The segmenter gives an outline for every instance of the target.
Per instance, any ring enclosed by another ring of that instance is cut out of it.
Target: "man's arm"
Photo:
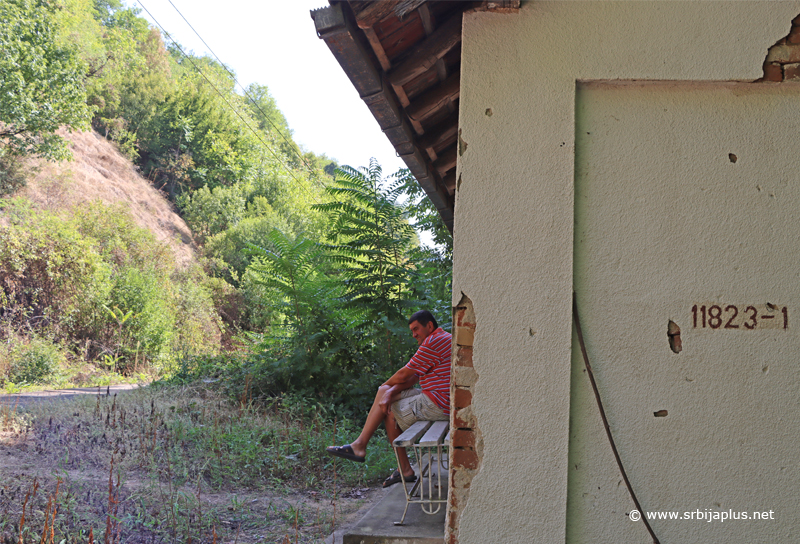
[[[414,371],[404,366],[400,369],[382,385],[389,386],[379,404],[384,414],[388,414],[390,408],[395,396],[401,391],[408,389],[418,382],[419,378]]]
[[[405,385],[405,387],[401,387],[399,390],[407,389],[413,386],[418,380],[417,374],[411,369],[405,366],[398,370],[395,374],[386,381],[383,385],[396,386],[401,385],[399,386]]]

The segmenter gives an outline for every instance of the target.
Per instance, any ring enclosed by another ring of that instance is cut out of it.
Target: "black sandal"
[[[350,444],[342,446],[330,446],[325,449],[330,454],[334,456],[346,459],[353,461],[362,463],[365,461],[365,457],[356,455],[353,450]]]
[[[389,487],[399,482],[403,481],[399,470],[395,470],[390,476],[385,479],[382,485],[385,488]],[[405,477],[405,482],[414,482],[417,478],[416,474]]]

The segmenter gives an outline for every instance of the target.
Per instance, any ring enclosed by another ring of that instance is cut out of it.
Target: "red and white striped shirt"
[[[432,332],[423,342],[406,366],[418,375],[422,391],[438,406],[448,415],[450,411],[450,386],[451,364],[451,334],[439,327]]]

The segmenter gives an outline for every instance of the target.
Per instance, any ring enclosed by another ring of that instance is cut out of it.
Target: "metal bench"
[[[402,447],[413,450],[415,459],[419,470],[419,476],[409,492],[406,486],[405,476],[401,473],[402,482],[406,496],[406,504],[402,519],[394,525],[403,525],[410,503],[419,503],[424,513],[432,515],[439,512],[443,504],[447,502],[447,475],[448,463],[445,459],[448,453],[449,439],[449,421],[420,421],[415,423],[399,436],[393,443],[397,458],[397,448]],[[445,481],[443,486],[442,477],[443,469]],[[431,471],[435,468],[435,474]]]

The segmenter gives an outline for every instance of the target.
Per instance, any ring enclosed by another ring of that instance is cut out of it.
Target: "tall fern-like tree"
[[[398,199],[402,192],[401,186],[392,187],[382,177],[382,170],[376,160],[372,158],[369,168],[356,169],[346,166],[337,169],[334,182],[325,189],[333,201],[315,206],[333,218],[327,249],[332,259],[340,265],[339,272],[346,288],[345,303],[350,308],[364,311],[369,325],[380,323],[385,342],[387,364],[392,361],[392,335],[407,333],[398,329],[404,325],[404,312],[408,307],[409,278],[413,272],[407,257],[409,250],[417,240],[416,234],[406,218]]]
[[[267,238],[270,249],[249,244],[250,251],[256,258],[249,271],[257,278],[256,282],[275,291],[283,299],[284,307],[280,309],[294,318],[302,331],[303,319],[307,312],[309,304],[313,303],[314,296],[318,287],[318,268],[320,251],[316,243],[301,236],[293,240],[277,229],[273,229]]]
[[[453,238],[438,211],[409,170],[403,169],[395,173],[392,189],[405,195],[403,207],[407,216],[417,231],[428,234],[433,244],[429,246],[425,245],[415,248],[409,254],[409,258],[414,263],[413,288],[413,298],[421,303],[421,307],[429,309],[438,318],[441,325],[446,328],[451,314]]]
[[[353,312],[336,303],[342,292],[342,284],[330,280],[326,274],[329,264],[319,244],[300,235],[293,239],[275,228],[268,236],[264,247],[249,245],[255,259],[246,272],[256,282],[272,292],[263,300],[286,318],[280,333],[276,335],[274,329],[263,335],[251,335],[259,370],[255,384],[270,395],[280,392],[295,392],[333,401],[339,405],[364,408],[364,400],[374,388],[374,378],[380,371],[361,341],[363,335],[354,329]]]

